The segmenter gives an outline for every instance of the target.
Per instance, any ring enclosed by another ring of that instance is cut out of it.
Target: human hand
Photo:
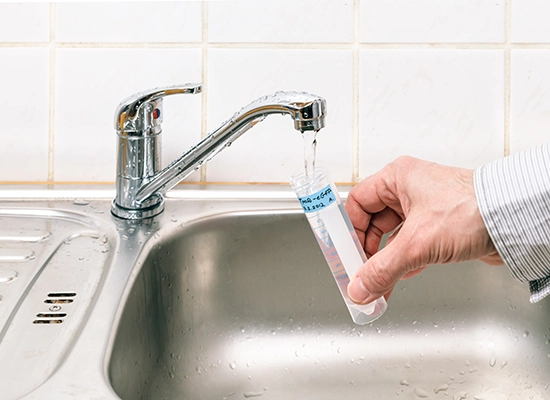
[[[400,157],[377,173],[363,180],[350,191],[346,204],[346,209],[369,259],[359,270],[348,286],[348,295],[357,303],[366,304],[384,295],[388,297],[399,279],[406,279],[417,274],[430,264],[457,262],[480,259],[492,265],[504,264],[488,234],[479,211],[475,195],[472,170],[444,166],[409,157]],[[383,234],[392,232],[385,247],[378,251]]]

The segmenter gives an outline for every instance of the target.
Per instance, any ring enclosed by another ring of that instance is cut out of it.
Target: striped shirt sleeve
[[[474,181],[476,196],[481,214],[490,236],[498,252],[514,278],[522,282],[529,282],[531,294],[530,301],[534,303],[550,294],[550,142],[531,149],[493,162],[476,169],[474,173]]]

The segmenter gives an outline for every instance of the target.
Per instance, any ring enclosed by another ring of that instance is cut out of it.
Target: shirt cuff
[[[474,185],[479,208],[485,225],[498,252],[514,278],[522,282],[530,282],[531,302],[536,302],[550,294],[550,142],[526,151],[493,162],[476,169],[474,173]]]

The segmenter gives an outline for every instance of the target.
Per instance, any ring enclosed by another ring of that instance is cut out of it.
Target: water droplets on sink
[[[248,391],[243,393],[244,398],[248,398],[259,397],[263,395],[267,390],[267,388],[265,388],[261,391]]]
[[[447,391],[449,389],[449,385],[445,383],[439,386],[434,389],[434,393],[437,394],[443,391]]]
[[[0,283],[6,283],[10,282],[14,280],[18,277],[18,273],[16,271],[7,269],[2,269],[4,270],[0,270]]]
[[[236,394],[236,391],[234,391],[230,393],[223,397],[222,400],[228,400],[228,398]]]
[[[420,398],[427,398],[428,396],[428,395],[427,391],[420,387],[416,387],[414,390],[415,395]]]
[[[90,202],[84,199],[80,198],[77,198],[73,200],[73,204],[76,205],[81,206],[85,206],[90,204]]]
[[[467,398],[468,392],[464,391],[460,392],[457,395],[453,396],[453,400],[465,400]]]

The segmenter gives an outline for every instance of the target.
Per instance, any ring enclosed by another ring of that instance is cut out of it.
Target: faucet
[[[122,101],[116,109],[115,124],[118,140],[116,195],[111,208],[112,214],[123,219],[139,220],[152,217],[161,213],[164,209],[164,196],[166,192],[230,144],[248,130],[271,114],[288,114],[294,119],[294,128],[301,132],[313,130],[317,131],[325,126],[326,102],[323,98],[304,92],[279,92],[259,98],[243,108],[211,133],[161,171],[161,149],[160,144],[163,116],[162,102],[164,97],[177,94],[197,94],[202,92],[202,84],[189,83],[187,84],[158,88],[137,93]]]

